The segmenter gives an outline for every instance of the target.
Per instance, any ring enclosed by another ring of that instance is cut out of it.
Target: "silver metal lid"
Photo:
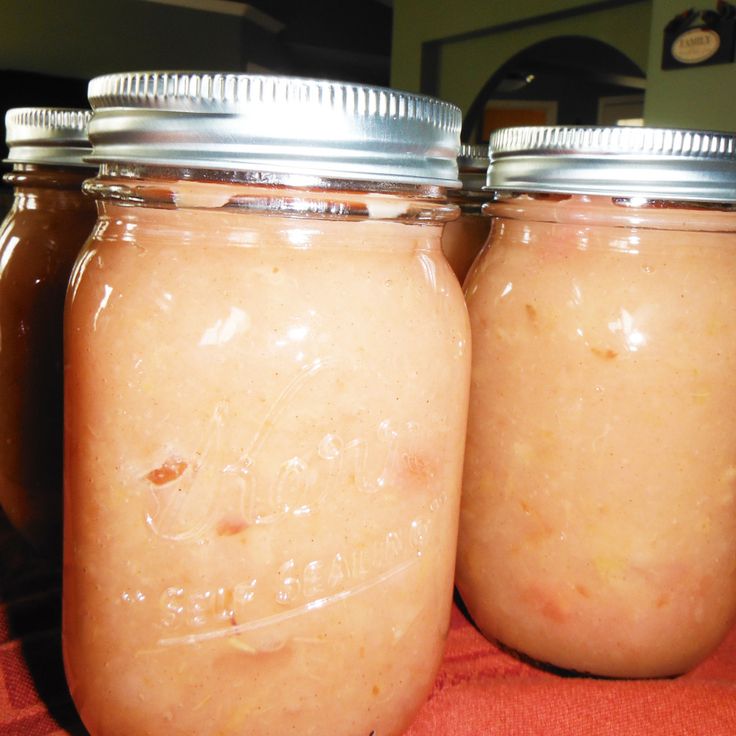
[[[491,134],[489,143],[490,157],[486,187],[493,190],[638,196],[656,199],[715,202],[736,202],[736,135],[718,132],[637,127],[519,127],[498,130]]]
[[[461,118],[460,108],[436,99],[383,88],[315,79],[229,73],[137,72],[103,76],[90,81],[88,97],[95,112],[89,129],[94,153],[87,159],[96,163],[111,162],[232,170],[247,170],[334,178],[408,183],[458,187],[457,164]]]
[[[463,189],[472,192],[479,192],[483,191],[486,181],[486,175],[489,164],[488,148],[487,144],[462,144],[458,156],[458,162],[459,174]]]
[[[90,152],[91,148],[87,135],[88,124],[92,113],[88,110],[59,108],[30,107],[9,109],[5,115],[6,141],[10,153],[5,161],[11,163],[46,164],[69,166],[91,166],[82,158]]]

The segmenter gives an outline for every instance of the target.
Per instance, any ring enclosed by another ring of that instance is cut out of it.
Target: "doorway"
[[[462,141],[473,143],[485,143],[493,130],[512,125],[581,125],[642,124],[646,75],[634,62],[616,48],[599,40],[582,36],[558,36],[532,45],[511,58],[490,76],[469,108],[463,123]]]

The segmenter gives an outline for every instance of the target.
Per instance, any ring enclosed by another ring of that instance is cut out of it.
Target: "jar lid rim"
[[[88,95],[94,114],[89,128],[93,151],[87,160],[97,163],[126,163],[293,173],[347,179],[387,181],[459,187],[457,171],[461,112],[454,104],[426,96],[380,87],[311,78],[225,72],[144,71],[105,75],[90,81]]]
[[[486,180],[486,174],[489,163],[488,144],[475,144],[463,143],[460,147],[458,158],[459,175],[463,190],[470,193],[479,193],[483,191]]]
[[[736,202],[736,134],[714,131],[636,126],[523,126],[493,131],[489,141],[489,165],[486,178],[486,189],[501,191],[525,191],[547,193],[601,194],[615,196],[638,196],[657,199],[716,202]]]
[[[6,141],[9,151],[5,163],[44,164],[90,167],[84,158],[91,150],[88,135],[88,127],[92,112],[86,109],[51,107],[20,107],[9,109],[5,115]]]

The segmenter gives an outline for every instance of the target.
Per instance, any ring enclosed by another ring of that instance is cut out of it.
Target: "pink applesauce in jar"
[[[0,227],[0,506],[12,525],[57,566],[61,555],[62,446],[62,327],[65,292],[72,266],[96,219],[95,203],[82,192],[82,181],[95,173],[82,158],[90,150],[86,132],[90,111],[53,108],[12,108],[5,117],[11,171],[3,178],[15,188],[13,205]]]
[[[447,223],[442,234],[442,250],[461,284],[475,258],[486,241],[489,232],[490,218],[482,213],[482,205],[488,201],[490,194],[484,188],[488,164],[487,145],[478,145],[462,144],[458,158],[459,175],[463,188],[450,193],[450,199],[460,207],[460,217]]]
[[[98,197],[99,221],[79,260],[69,289],[66,319],[66,502],[63,639],[67,677],[75,703],[92,736],[224,736],[228,734],[400,734],[429,693],[442,656],[451,603],[469,377],[469,331],[462,293],[439,248],[443,222],[456,214],[443,192],[455,184],[459,110],[443,102],[383,89],[312,80],[223,74],[143,73],[101,77],[91,82],[93,160],[101,162],[100,176],[87,186]],[[405,158],[406,139],[412,140],[413,157]]]
[[[486,635],[537,660],[578,671],[618,677],[672,676],[692,668],[714,649],[733,625],[736,611],[736,160],[732,135],[652,129],[531,129],[506,130],[492,136],[489,186],[496,191],[490,240],[464,284],[473,334],[473,368],[457,569],[458,588],[475,622]]]

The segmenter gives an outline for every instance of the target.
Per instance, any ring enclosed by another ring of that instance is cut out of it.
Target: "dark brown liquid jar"
[[[12,171],[3,178],[14,187],[14,202],[0,229],[0,505],[10,521],[36,548],[57,563],[60,555],[62,484],[62,330],[64,297],[72,266],[96,219],[95,202],[82,193],[82,181],[96,172],[83,158],[89,151],[87,128],[90,111],[46,108],[14,108],[6,113],[7,140]]]
[[[450,199],[460,207],[460,217],[446,224],[442,237],[442,250],[461,284],[476,257],[485,243],[490,229],[490,217],[482,213],[483,204],[489,200],[490,194],[484,190],[488,165],[487,145],[462,144],[458,158],[458,167],[462,188],[449,193]]]
[[[704,659],[723,640],[736,618],[736,298],[736,138],[732,134],[647,128],[559,128],[511,128],[492,134],[488,186],[493,190],[491,238],[464,283],[473,333],[473,367],[457,575],[458,587],[475,621],[485,634],[539,661],[574,670],[616,677],[672,676],[687,671]]]
[[[467,315],[460,287],[440,251],[441,228],[456,212],[444,190],[458,184],[459,110],[447,103],[391,90],[336,82],[255,75],[151,72],[100,77],[90,83],[92,159],[100,164],[100,175],[85,186],[99,199],[99,221],[78,262],[68,295],[65,332],[65,536],[63,630],[65,665],[72,695],[91,736],[325,733],[341,736],[402,733],[428,694],[442,656],[451,607],[469,372]]]

